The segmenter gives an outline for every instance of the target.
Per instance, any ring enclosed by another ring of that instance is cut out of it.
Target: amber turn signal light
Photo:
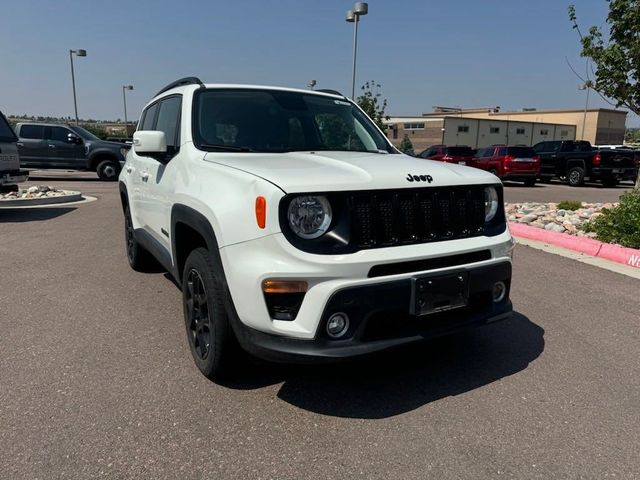
[[[264,229],[266,225],[266,199],[262,196],[257,196],[255,204],[255,212],[257,224],[259,228]]]
[[[262,283],[262,289],[264,293],[303,293],[307,291],[308,287],[307,282],[303,281],[270,280],[264,280]]]

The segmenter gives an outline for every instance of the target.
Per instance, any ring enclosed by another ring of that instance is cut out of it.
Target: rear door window
[[[20,137],[27,139],[36,139],[40,140],[44,139],[44,125],[22,125],[20,129]]]
[[[507,155],[507,147],[499,147],[497,151],[497,155],[499,156],[503,156]]]
[[[473,150],[469,147],[462,146],[459,146],[455,147],[448,147],[447,149],[447,153],[452,156],[472,156],[473,154]]]
[[[144,114],[141,124],[141,130],[153,130],[153,127],[156,113],[158,106],[158,102],[148,107]]]

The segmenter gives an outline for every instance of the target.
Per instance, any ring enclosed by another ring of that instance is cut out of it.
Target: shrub
[[[618,206],[611,209],[604,209],[601,215],[584,225],[586,231],[595,232],[598,240],[609,243],[615,243],[626,247],[635,248],[640,248],[640,190],[636,189],[622,195]]]
[[[560,202],[559,202],[557,206],[558,209],[574,211],[579,209],[582,208],[582,202],[578,201],[570,200],[564,200]]]
[[[402,152],[409,155],[413,156],[414,152],[413,145],[409,137],[405,134],[400,144],[399,149]]]

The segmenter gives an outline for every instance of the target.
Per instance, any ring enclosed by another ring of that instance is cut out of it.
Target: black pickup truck
[[[62,124],[22,123],[17,123],[16,132],[19,138],[17,143],[20,156],[20,163],[22,167],[33,168],[73,169],[95,171],[101,180],[108,181],[116,181],[131,145],[115,142],[104,141],[79,126]]]
[[[541,163],[540,178],[541,182],[548,182],[553,178],[559,178],[567,181],[570,186],[581,186],[585,180],[600,182],[605,186],[614,186],[621,180],[635,180],[638,173],[638,166],[633,152],[624,150],[594,149],[588,141],[544,141],[533,146],[534,151],[540,156]]]

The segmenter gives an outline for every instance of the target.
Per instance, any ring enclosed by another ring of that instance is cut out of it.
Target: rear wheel
[[[158,268],[158,264],[153,256],[139,244],[135,237],[135,233],[132,222],[129,206],[127,205],[125,212],[125,234],[126,250],[128,262],[131,268],[136,271],[145,272],[156,270]]]
[[[568,178],[568,184],[575,187],[580,186],[584,184],[584,180],[585,172],[582,167],[573,167],[569,170],[567,180]]]
[[[534,178],[528,178],[524,180],[524,185],[527,187],[531,187],[535,186],[536,182],[536,179]]]
[[[105,181],[116,181],[120,172],[120,167],[119,163],[113,160],[104,160],[97,165],[96,171],[100,180]]]
[[[239,364],[239,358],[240,348],[230,325],[224,304],[224,275],[220,267],[208,250],[204,248],[197,248],[190,253],[186,260],[183,272],[182,288],[183,292],[183,307],[187,337],[190,349],[195,362],[200,371],[208,378],[213,380],[227,377],[232,374]]]

